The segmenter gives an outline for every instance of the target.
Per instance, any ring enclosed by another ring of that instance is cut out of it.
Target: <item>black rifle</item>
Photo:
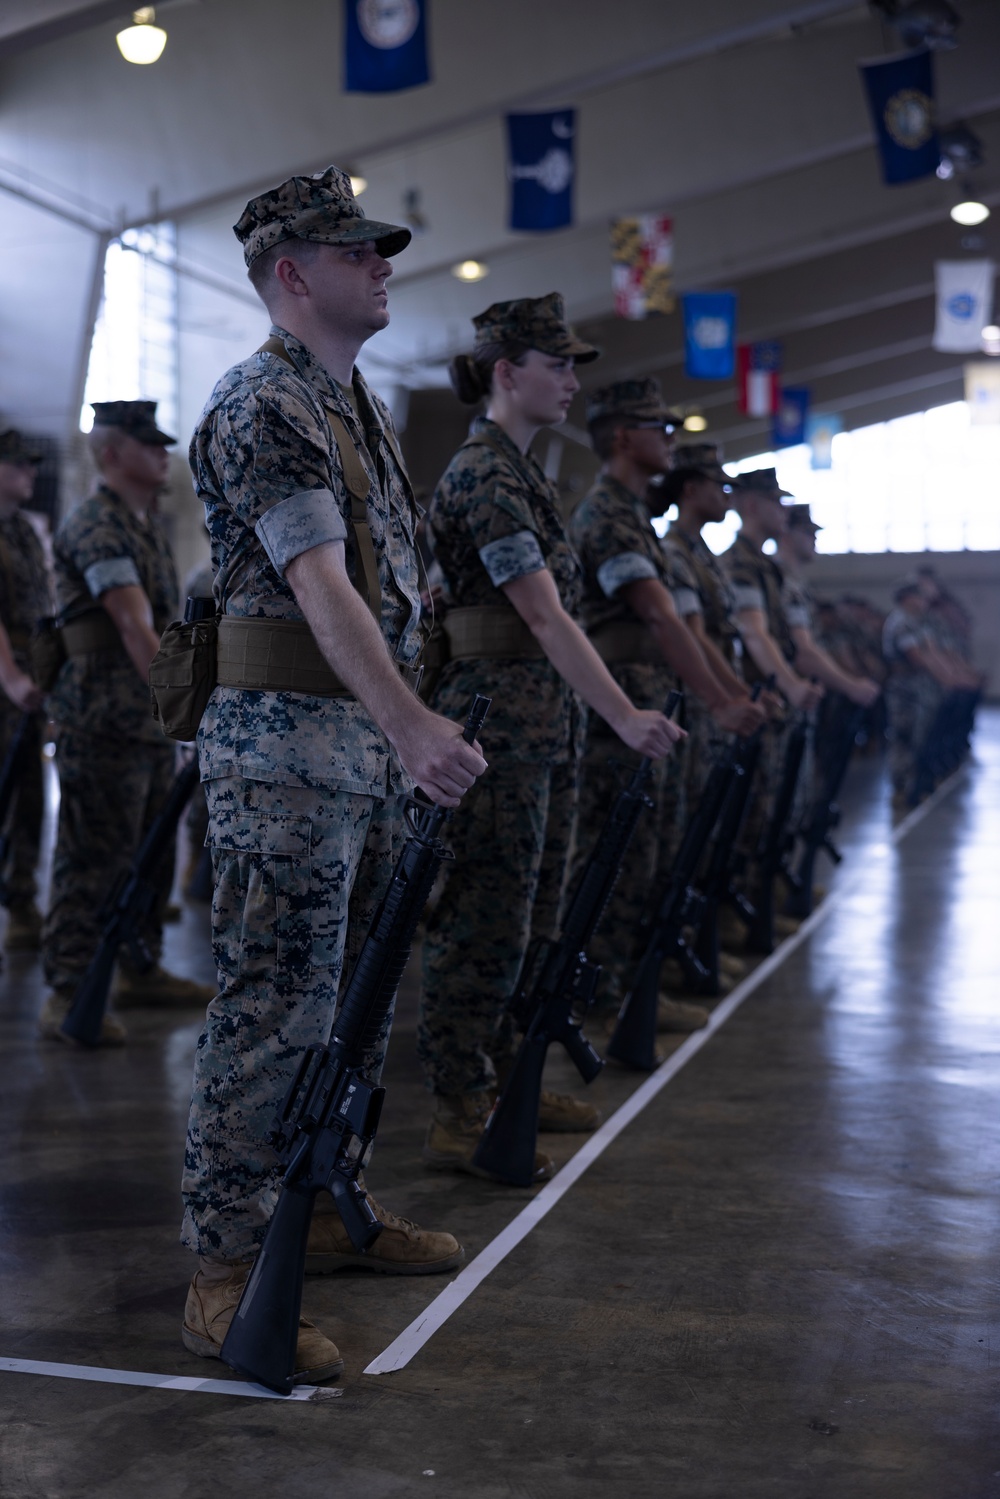
[[[762,729],[751,736],[734,744],[728,757],[729,780],[706,866],[699,880],[702,897],[701,912],[694,943],[694,950],[707,975],[701,991],[710,997],[720,994],[719,956],[720,944],[718,928],[719,913],[725,904],[731,905],[747,925],[756,917],[753,906],[735,886],[734,876],[739,857],[739,839],[760,754]]]
[[[284,1395],[292,1391],[308,1235],[317,1194],[328,1190],[355,1249],[362,1253],[372,1246],[382,1228],[357,1177],[370,1155],[386,1090],[370,1085],[364,1073],[364,1054],[380,1033],[391,1010],[421,915],[443,861],[453,856],[438,836],[449,813],[442,807],[405,798],[406,818],[410,831],[347,986],[328,1046],[309,1046],[286,1095],[270,1141],[284,1166],[282,1187],[264,1239],[220,1352],[223,1360],[235,1370]],[[492,699],[476,696],[462,735],[469,744],[476,741]]]
[[[33,715],[25,711],[18,719],[0,769],[0,896],[6,897],[3,876],[10,845],[10,834],[7,824],[18,783],[23,773],[28,732]]]
[[[933,791],[939,782],[958,768],[969,749],[969,739],[980,694],[978,689],[959,688],[948,691],[942,698],[917,753],[912,789],[908,801],[914,807]]]
[[[799,713],[789,733],[780,783],[776,793],[771,816],[765,828],[754,860],[756,877],[753,898],[753,917],[749,922],[746,945],[750,952],[768,954],[774,949],[774,885],[779,875],[787,876],[789,853],[795,837],[795,830],[790,826],[796,790],[807,741],[808,721],[805,714]]]
[[[791,888],[785,907],[787,915],[804,919],[812,913],[815,862],[820,852],[825,852],[836,866],[841,863],[843,857],[831,838],[841,818],[837,798],[852,755],[857,737],[867,712],[866,708],[856,705],[847,715],[845,724],[836,742],[827,752],[825,781],[800,831],[802,846],[796,867],[789,877]]]
[[[656,1050],[657,1018],[660,975],[665,959],[676,957],[695,986],[704,989],[711,975],[686,942],[685,928],[698,923],[705,900],[695,884],[696,873],[721,812],[736,770],[732,754],[712,767],[696,809],[685,830],[667,883],[648,928],[648,939],[606,1050],[608,1056],[636,1070],[653,1071],[661,1059]]]
[[[123,871],[111,889],[99,913],[103,926],[100,944],[75,991],[68,1013],[60,1029],[68,1037],[88,1047],[98,1046],[114,968],[120,948],[126,944],[138,971],[149,971],[154,961],[141,936],[141,925],[152,910],[158,894],[154,876],[172,843],[185,807],[199,781],[199,764],[194,756],[176,776],[164,802],[146,832],[128,870]]]
[[[631,837],[643,808],[653,805],[645,791],[653,761],[644,756],[616,797],[575,888],[558,938],[543,938],[534,946],[510,1009],[525,1035],[472,1158],[474,1166],[505,1182],[527,1187],[533,1183],[542,1077],[549,1045],[559,1041],[570,1055],[585,1083],[594,1080],[605,1063],[581,1031],[582,1021],[593,999],[601,968],[589,961],[585,953],[611,896]],[[669,718],[681,700],[681,692],[671,693],[664,710]]]

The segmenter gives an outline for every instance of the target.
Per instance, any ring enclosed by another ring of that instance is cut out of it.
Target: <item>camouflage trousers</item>
[[[601,1009],[617,1009],[624,997],[634,961],[639,957],[639,926],[669,873],[683,827],[684,807],[683,756],[687,746],[683,743],[668,757],[655,762],[645,789],[654,806],[642,809],[630,841],[612,895],[597,930],[587,949],[589,958],[602,967],[596,1000]],[[574,876],[577,880],[599,837],[607,813],[638,760],[618,739],[591,737],[581,775],[580,813]]]
[[[908,796],[913,791],[918,757],[935,716],[942,692],[929,673],[915,672],[891,674],[886,683],[884,695],[886,715],[887,760],[893,791],[897,796]]]
[[[170,742],[155,744],[99,739],[60,726],[57,738],[56,760],[60,783],[60,802],[48,914],[44,923],[42,943],[45,980],[61,992],[74,989],[99,945],[102,927],[101,909],[113,885],[128,868],[143,835],[165,799],[173,778],[174,748]],[[140,934],[155,960],[159,958],[162,945],[162,917],[173,882],[173,849],[161,863],[157,878],[158,899]]]
[[[182,1187],[185,1205],[182,1242],[197,1253],[235,1260],[252,1256],[261,1241],[276,1200],[279,1182],[276,1158],[266,1139],[304,1049],[329,1041],[342,975],[353,968],[401,847],[403,826],[395,800],[256,782],[233,777],[206,782],[215,883],[212,917],[213,943],[220,992],[210,1005],[197,1047]],[[375,1083],[381,1074],[392,1019],[391,1011],[365,1058],[366,1075]]]
[[[416,1046],[427,1084],[438,1095],[457,1095],[494,1086],[497,1066],[509,1061],[516,1048],[515,1030],[507,1009],[532,940],[557,934],[576,824],[577,762],[561,765],[527,762],[494,755],[488,772],[463,799],[444,835],[456,858],[447,865],[442,895],[431,915],[423,945],[422,990]]]
[[[39,857],[44,810],[43,764],[41,755],[43,722],[40,715],[33,715],[24,742],[19,778],[7,823],[9,842],[4,868],[0,870],[0,892],[4,905],[9,908],[31,905],[36,895],[35,872]],[[15,706],[3,698],[0,702],[0,763],[5,755],[21,716]]]

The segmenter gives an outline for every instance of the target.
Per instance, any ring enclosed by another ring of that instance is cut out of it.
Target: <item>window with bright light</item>
[[[1000,550],[1000,427],[971,424],[968,404],[962,401],[834,436],[831,469],[813,470],[809,448],[804,445],[724,464],[732,475],[759,468],[774,467],[782,487],[810,506],[813,517],[823,529],[816,538],[819,553]],[[739,527],[738,517],[731,511],[722,525],[705,527],[705,541],[716,554],[728,548]],[[656,526],[665,532],[668,516]]]
[[[80,423],[81,431],[89,431],[93,424],[92,401],[149,399],[157,402],[157,421],[162,430],[176,433],[178,418],[178,341],[176,251],[176,232],[173,223],[161,223],[128,230],[110,244],[106,253],[102,302],[93,335]]]

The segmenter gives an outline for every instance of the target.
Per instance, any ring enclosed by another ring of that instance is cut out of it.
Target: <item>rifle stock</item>
[[[753,902],[754,916],[749,926],[746,945],[750,952],[769,954],[774,949],[774,886],[778,875],[787,873],[787,857],[789,846],[794,840],[794,830],[789,826],[794,807],[795,794],[805,750],[808,729],[805,715],[800,715],[791,729],[782,770],[782,776],[772,811],[756,860],[756,879]]]
[[[448,814],[443,807],[407,799],[409,835],[355,965],[334,1021],[329,1045],[308,1047],[285,1096],[271,1140],[285,1172],[276,1207],[221,1350],[221,1358],[231,1367],[279,1393],[292,1392],[308,1236],[316,1195],[328,1191],[357,1252],[369,1250],[383,1227],[357,1177],[370,1156],[381,1113],[385,1090],[371,1085],[364,1074],[364,1055],[388,1020],[421,914],[443,860],[452,856],[438,836]],[[491,699],[475,697],[462,736],[472,744],[483,725]]]

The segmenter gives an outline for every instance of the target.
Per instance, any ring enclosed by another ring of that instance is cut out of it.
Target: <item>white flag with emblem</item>
[[[933,342],[934,349],[941,352],[973,352],[981,350],[982,329],[990,323],[993,300],[994,262],[982,258],[958,261],[938,261],[935,266],[936,290],[936,321]]]

